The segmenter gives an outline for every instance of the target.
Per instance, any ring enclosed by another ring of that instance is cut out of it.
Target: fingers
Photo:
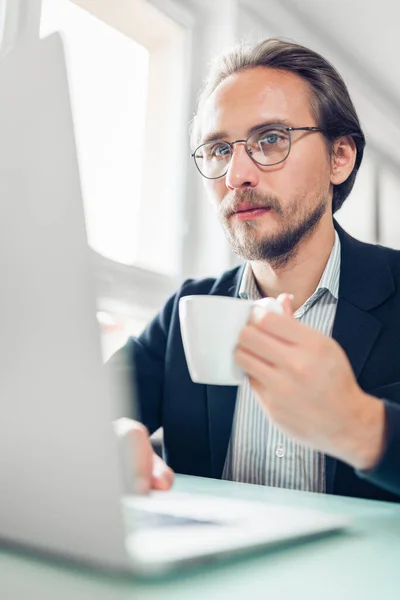
[[[149,438],[147,429],[140,423],[132,421],[132,425],[129,431],[129,435],[131,439],[133,453],[132,462],[135,474],[135,487],[138,492],[142,494],[148,493],[151,487],[153,464],[153,450]]]
[[[292,303],[294,296],[291,294],[283,293],[278,296],[277,301],[283,309],[283,314],[278,314],[274,311],[266,311],[267,305],[255,305],[250,316],[249,323],[257,326],[266,333],[276,337],[287,343],[294,344],[304,340],[304,333],[301,329],[310,329],[299,323],[293,317],[293,310]]]
[[[285,365],[288,359],[288,352],[291,350],[285,342],[272,336],[267,335],[258,327],[254,325],[247,325],[242,331],[239,337],[237,348],[244,351],[252,354],[274,366],[281,366]]]
[[[171,488],[174,480],[174,473],[158,455],[154,451],[150,439],[148,431],[145,426],[139,422],[123,418],[114,422],[114,429],[118,436],[129,442],[126,447],[129,452],[127,464],[129,468],[134,470],[134,491],[143,494],[149,493],[150,489],[167,490]]]
[[[126,488],[128,493],[147,493],[150,488],[151,483],[152,463],[152,450],[149,446],[147,429],[140,423],[127,418],[120,418],[113,422],[114,431],[119,439],[119,446]]]
[[[291,316],[287,314],[281,315],[271,312],[269,312],[255,325],[269,335],[273,336],[280,340],[292,345],[303,344],[315,337],[316,333],[312,328],[297,321]]]
[[[283,293],[277,297],[277,300],[281,305],[285,314],[288,316],[293,316],[293,313],[292,302],[294,298],[293,294]]]
[[[243,370],[248,376],[258,381],[263,382],[267,380],[272,380],[276,372],[276,367],[266,362],[258,357],[247,352],[237,348],[235,352],[235,361]]]
[[[137,488],[139,493],[148,493],[150,489],[163,490],[169,490],[172,486],[174,479],[174,473],[170,467],[154,452],[147,429],[139,423],[132,432],[135,438],[135,455],[134,460],[136,465],[137,481]]]
[[[153,468],[151,480],[151,485],[152,489],[161,490],[169,490],[172,486],[174,479],[174,473],[172,469],[155,453],[153,453]]]
[[[141,423],[124,418],[114,421],[114,427],[116,434],[120,437],[129,439],[129,450],[131,454],[131,458],[129,462],[134,471],[135,477],[135,490],[141,494],[147,494],[151,489],[160,490],[170,490],[174,481],[174,471],[155,453],[151,444],[149,433],[145,426]]]

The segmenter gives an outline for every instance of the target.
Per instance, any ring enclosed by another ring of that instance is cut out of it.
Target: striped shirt
[[[246,377],[244,382],[238,389],[232,432],[222,478],[229,480],[292,489],[324,493],[326,489],[325,478],[325,457],[320,453],[293,440],[278,429],[269,419],[258,403]],[[317,288],[310,298],[295,312],[294,317],[299,321],[316,329],[327,336],[331,336],[337,307],[340,269],[340,240],[335,231],[335,241],[329,258]],[[239,292],[240,298],[257,300],[261,297],[252,272],[251,266],[248,262],[244,270]]]

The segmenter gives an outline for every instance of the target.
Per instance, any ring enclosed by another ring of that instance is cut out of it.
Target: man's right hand
[[[121,418],[114,422],[115,431],[119,437],[124,437],[128,441],[128,445],[132,453],[132,460],[131,462],[135,477],[135,487],[138,492],[145,494],[151,489],[160,490],[167,490],[171,488],[174,478],[174,473],[170,467],[155,453],[152,447],[148,431],[144,425],[139,422],[125,418]]]

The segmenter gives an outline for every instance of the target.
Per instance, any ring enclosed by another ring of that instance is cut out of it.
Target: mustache
[[[253,208],[268,208],[274,210],[278,215],[282,215],[283,211],[278,197],[270,194],[262,194],[253,189],[246,189],[244,190],[236,190],[227,194],[220,205],[220,216],[224,218],[228,218],[237,211],[237,207],[242,203],[248,203]]]

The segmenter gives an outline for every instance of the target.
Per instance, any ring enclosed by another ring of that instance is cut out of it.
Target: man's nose
[[[259,182],[259,171],[257,166],[248,154],[244,143],[237,143],[234,147],[231,159],[225,179],[226,185],[230,190],[237,189],[244,187],[256,187]]]

